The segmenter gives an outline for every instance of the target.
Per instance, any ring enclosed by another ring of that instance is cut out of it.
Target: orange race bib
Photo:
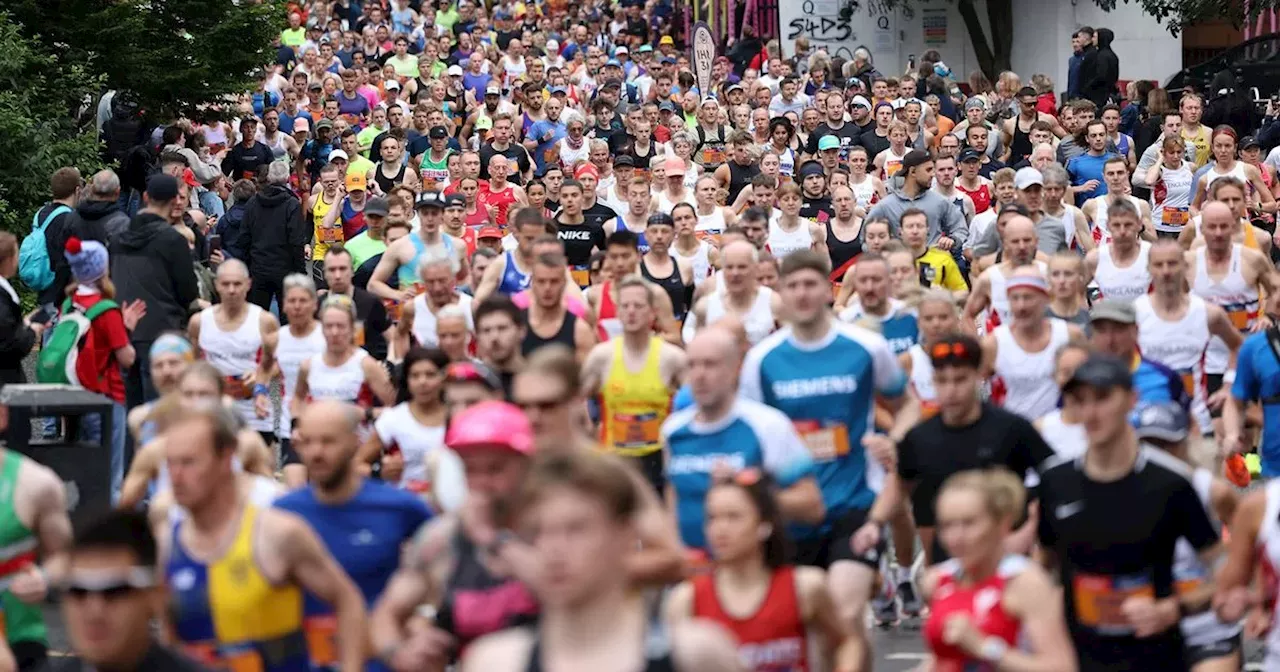
[[[364,347],[366,342],[365,335],[365,326],[363,320],[357,320],[354,326],[354,344],[358,347]]]
[[[226,376],[224,379],[225,394],[233,399],[240,400],[247,400],[253,398],[252,389],[252,382],[236,376]]]
[[[1179,371],[1180,376],[1185,390],[1188,395],[1194,398],[1196,396],[1197,388],[1194,371]]]
[[[612,447],[617,454],[634,456],[650,454],[661,447],[661,428],[662,420],[657,412],[646,412],[644,413],[613,413],[614,433]]]
[[[336,616],[331,614],[307,617],[304,621],[304,631],[306,638],[308,651],[312,665],[323,666],[331,666],[337,664],[338,660],[336,640],[337,626]]]
[[[1248,330],[1256,316],[1256,312],[1249,311],[1248,309],[1236,306],[1227,306],[1226,309],[1227,315],[1235,328],[1243,332]]]
[[[1179,596],[1187,595],[1197,590],[1204,585],[1204,579],[1201,577],[1196,577],[1175,581],[1174,585],[1175,591]]]
[[[718,248],[720,244],[720,240],[721,232],[712,230],[704,230],[700,231],[695,231],[695,238],[700,241],[706,241]]]
[[[886,160],[884,167],[884,172],[887,177],[893,177],[902,169],[902,161],[898,160]]]
[[[1124,576],[1093,575],[1081,573],[1073,578],[1074,599],[1077,618],[1080,624],[1104,633],[1119,634],[1131,634],[1134,628],[1122,613],[1122,604],[1131,597],[1146,597],[1154,599],[1155,595],[1150,576],[1143,574]]]
[[[326,244],[335,244],[344,242],[343,230],[341,226],[330,227],[318,226],[316,231],[318,242]]]
[[[183,651],[189,656],[211,668],[228,672],[264,672],[264,664],[260,653],[249,645],[229,647],[222,647],[214,644],[204,643],[183,645]]]
[[[727,153],[723,147],[711,146],[705,146],[703,149],[703,159],[702,163],[706,165],[716,165],[724,163]]]
[[[570,269],[573,280],[579,287],[585,289],[590,285],[590,271],[588,266],[571,266]]]
[[[1162,211],[1161,220],[1162,224],[1173,227],[1183,227],[1190,221],[1189,207],[1179,207],[1175,208],[1165,206]]]
[[[815,460],[819,462],[830,461],[850,454],[850,442],[847,425],[835,421],[795,420],[793,424]]]

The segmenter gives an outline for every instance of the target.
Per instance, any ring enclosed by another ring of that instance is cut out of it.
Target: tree
[[[105,88],[130,91],[153,119],[163,120],[252,91],[261,77],[263,66],[276,60],[273,43],[285,21],[284,0],[14,0],[12,11],[28,37],[41,36],[43,43],[59,45],[67,62],[88,63],[93,71],[103,73]]]
[[[27,36],[25,28],[15,23],[8,14],[0,13],[0,86],[0,156],[6,157],[0,163],[0,229],[12,232],[21,239],[28,233],[33,214],[49,197],[49,177],[57,168],[77,165],[86,176],[99,167],[98,146],[93,125],[82,126],[77,123],[75,111],[83,104],[84,93],[100,87],[100,77],[92,75],[83,67],[40,41]]]

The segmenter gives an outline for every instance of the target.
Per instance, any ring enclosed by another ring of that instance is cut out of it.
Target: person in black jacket
[[[288,187],[289,167],[283,162],[274,162],[268,167],[267,186],[246,204],[236,248],[246,251],[244,261],[248,267],[252,281],[248,299],[265,310],[269,310],[273,297],[283,306],[283,279],[291,273],[305,273],[304,247],[309,240],[309,233],[304,224],[301,203]]]
[[[90,672],[96,670],[111,670],[116,672],[201,672],[207,668],[158,642],[152,634],[151,621],[161,600],[162,575],[156,541],[145,514],[132,511],[109,511],[79,530],[69,553],[66,574],[61,583],[61,609],[74,656],[51,658],[45,669],[51,672]]]
[[[121,210],[119,203],[121,187],[119,177],[110,169],[105,169],[95,174],[90,182],[88,192],[77,206],[75,212],[70,215],[65,225],[67,237],[74,236],[84,240],[92,240],[107,245],[118,235],[128,229],[130,217]]]
[[[252,180],[238,180],[234,185],[231,192],[233,204],[217,222],[214,233],[221,236],[223,253],[227,257],[246,261],[248,256],[247,249],[240,247],[242,227],[246,207],[257,191],[257,186]]]
[[[1118,98],[1119,60],[1110,46],[1114,39],[1114,32],[1107,28],[1100,28],[1095,33],[1096,48],[1087,50],[1079,67],[1080,96],[1094,102],[1099,110],[1109,102]]]
[[[274,159],[274,155],[270,148],[255,139],[258,123],[257,119],[253,117],[245,117],[240,124],[241,142],[237,144],[228,151],[221,164],[222,172],[234,179],[248,178],[255,179],[259,170],[269,165]]]
[[[157,393],[151,380],[149,356],[151,343],[165,331],[183,331],[186,326],[189,306],[200,295],[187,240],[170,223],[169,216],[179,193],[179,182],[171,176],[162,173],[151,176],[144,197],[147,206],[130,222],[128,230],[117,236],[110,246],[111,270],[110,276],[117,289],[117,300],[122,303],[142,299],[148,310],[131,333],[131,340],[138,357],[125,380],[128,408],[156,399]]]
[[[1214,128],[1220,125],[1230,125],[1241,138],[1253,134],[1260,124],[1261,120],[1248,94],[1240,88],[1235,77],[1230,70],[1221,70],[1213,77],[1206,93],[1208,99],[1201,121],[1203,125]]]
[[[23,314],[20,299],[8,280],[18,274],[18,242],[15,236],[8,232],[0,232],[0,388],[7,384],[22,384],[27,382],[22,363],[41,336],[44,328],[44,324],[31,324]],[[10,445],[27,445],[30,435],[30,422],[15,424],[10,434]]]

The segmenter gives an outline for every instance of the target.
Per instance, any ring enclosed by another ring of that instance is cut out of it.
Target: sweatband
[[[167,333],[159,336],[153,343],[149,352],[151,359],[155,359],[157,356],[165,354],[173,354],[178,355],[189,361],[194,359],[194,352],[191,343],[184,338],[175,334]]]
[[[1043,278],[1034,276],[1017,276],[1008,279],[1006,285],[1006,291],[1018,288],[1024,288],[1037,290],[1049,295],[1049,290],[1047,282]]]

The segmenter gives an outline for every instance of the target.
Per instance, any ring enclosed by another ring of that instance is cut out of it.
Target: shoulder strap
[[[39,210],[33,216],[32,227],[33,231],[45,229],[51,220],[61,214],[72,211],[70,207],[64,204],[57,204],[45,217],[42,222],[39,219]]]
[[[104,313],[112,309],[118,308],[118,304],[110,299],[101,299],[88,309],[85,313],[85,318],[91,321]]]

